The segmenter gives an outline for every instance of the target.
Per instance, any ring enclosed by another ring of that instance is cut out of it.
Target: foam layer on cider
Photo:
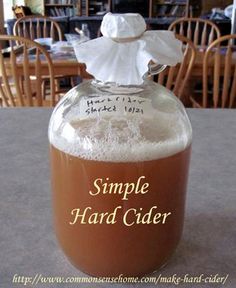
[[[53,135],[50,140],[51,144],[56,148],[68,154],[85,159],[110,162],[130,162],[154,160],[170,156],[182,151],[191,143],[191,127],[184,113],[176,110],[174,113],[165,109],[167,111],[156,111],[155,115],[151,118],[145,117],[137,117],[131,116],[126,118],[114,116],[97,119],[79,119],[77,114],[72,112],[67,115],[67,119]]]

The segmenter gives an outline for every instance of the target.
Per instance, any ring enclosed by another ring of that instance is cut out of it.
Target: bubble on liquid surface
[[[176,105],[159,105],[164,108],[161,110],[156,109],[156,112],[152,118],[141,116],[121,116],[101,117],[94,119],[79,119],[79,110],[75,108],[70,110],[64,117],[64,120],[52,134],[50,138],[50,143],[56,148],[64,152],[74,156],[89,160],[105,161],[110,162],[130,162],[154,160],[170,156],[182,151],[190,144],[192,135],[191,127],[188,120],[183,112],[178,110]]]

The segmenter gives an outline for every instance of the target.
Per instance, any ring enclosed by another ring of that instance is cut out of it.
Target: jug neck
[[[145,88],[147,84],[147,80],[144,81],[143,84],[139,85],[120,85],[114,82],[103,82],[96,79],[94,79],[91,83],[94,87],[103,92],[104,92],[116,95],[130,95],[137,94],[143,91]]]
[[[142,92],[145,88],[151,76],[157,75],[158,74],[165,70],[167,66],[154,63],[150,63],[148,66],[148,72],[144,75],[143,80],[144,80],[142,84],[140,85],[121,85],[117,83],[113,82],[103,82],[99,80],[95,79],[92,81],[92,85],[101,91],[104,92],[115,94],[124,95],[129,95],[136,94]]]

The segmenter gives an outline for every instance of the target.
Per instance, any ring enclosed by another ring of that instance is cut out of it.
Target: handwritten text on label
[[[151,103],[151,100],[143,98],[136,96],[122,96],[117,95],[113,96],[98,96],[85,98],[80,101],[80,114],[81,118],[94,118],[99,116],[128,115],[145,115],[150,117],[153,113],[154,110]]]

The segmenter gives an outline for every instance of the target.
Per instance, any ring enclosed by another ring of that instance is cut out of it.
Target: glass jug
[[[183,105],[169,90],[149,80],[145,80],[142,85],[121,86],[92,80],[81,84],[70,91],[56,106],[50,120],[49,131],[54,218],[56,234],[62,249],[72,264],[82,271],[94,276],[140,276],[151,272],[161,267],[172,255],[181,237],[183,227],[185,200],[192,136],[191,126]]]

